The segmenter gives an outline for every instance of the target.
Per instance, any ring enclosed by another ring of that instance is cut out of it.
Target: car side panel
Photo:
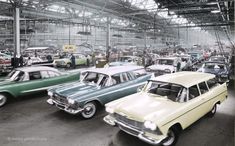
[[[209,112],[218,101],[223,102],[227,96],[227,89],[226,84],[221,85],[223,86],[218,86],[214,88],[207,93],[206,92],[205,96],[202,96],[197,99],[195,98],[196,99],[188,102],[190,103],[183,103],[183,105],[185,107],[173,115],[175,115],[175,117],[168,118],[172,120],[169,120],[164,124],[163,124],[161,128],[160,128],[164,134],[167,134],[168,129],[173,125],[179,122],[184,130],[186,128],[196,121]]]

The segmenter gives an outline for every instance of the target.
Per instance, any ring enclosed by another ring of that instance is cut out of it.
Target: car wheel
[[[208,113],[209,117],[213,117],[215,114],[217,110],[217,104],[215,104],[210,112]]]
[[[168,136],[164,141],[163,139],[162,145],[165,146],[171,146],[175,145],[178,139],[179,135],[178,129],[173,127],[169,129],[167,134]]]
[[[71,64],[69,62],[67,65],[66,63],[66,68],[70,68],[71,66]]]
[[[7,102],[7,96],[3,94],[0,94],[0,107],[4,106]]]
[[[90,118],[94,117],[95,113],[96,113],[97,107],[95,103],[93,102],[88,102],[90,103],[86,103],[84,107],[84,109],[81,114],[82,114],[82,117],[86,119],[90,119]]]

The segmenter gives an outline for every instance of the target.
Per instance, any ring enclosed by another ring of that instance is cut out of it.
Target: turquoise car
[[[98,106],[101,106],[109,102],[137,92],[138,87],[143,86],[147,80],[151,78],[152,74],[145,71],[144,67],[136,66],[117,66],[119,67],[99,68],[85,71],[83,78],[80,82],[64,85],[54,88],[48,90],[48,94],[50,97],[47,101],[49,104],[54,105],[58,108],[67,112],[71,114],[81,114],[83,118],[87,119],[91,118],[95,115]]]
[[[9,98],[18,98],[18,97],[27,95],[32,94],[38,92],[45,91],[53,86],[69,82],[76,81],[80,79],[80,72],[68,73],[64,73],[60,72],[56,69],[51,67],[35,66],[31,67],[27,67],[17,68],[10,72],[6,78],[0,79],[0,107],[4,106],[7,102]]]

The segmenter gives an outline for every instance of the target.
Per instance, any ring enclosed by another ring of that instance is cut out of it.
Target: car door
[[[84,55],[79,55],[81,54],[75,56],[76,61],[76,65],[85,65],[86,64],[86,60]]]
[[[22,82],[20,87],[21,89],[21,95],[24,95],[29,94],[35,92],[41,91],[44,86],[45,86],[44,83],[44,78],[43,80],[40,72],[41,71],[32,71],[34,72],[29,72],[27,73],[28,77],[27,77],[28,79]]]
[[[125,73],[119,73],[112,76],[111,77],[111,82],[110,86],[107,87],[102,89],[101,91],[95,93],[98,95],[96,97],[104,104],[109,102],[120,98],[125,96],[129,95],[131,91],[129,90],[128,92],[128,90],[130,87],[132,81],[129,81],[129,80],[125,78]]]
[[[201,94],[199,90],[198,85],[194,85],[188,88],[188,100],[185,104],[184,109],[184,113],[182,113],[182,118],[184,122],[184,126],[187,127],[193,123],[204,115],[204,113],[202,109],[203,104],[205,101],[205,96]]]

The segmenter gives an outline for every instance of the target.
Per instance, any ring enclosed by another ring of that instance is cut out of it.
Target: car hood
[[[116,104],[114,108],[116,113],[127,116],[127,117],[143,122],[147,120],[150,120],[155,122],[159,122],[165,118],[166,118],[174,114],[180,106],[180,103],[174,102],[165,98],[165,97],[160,96],[147,93],[143,92],[142,92],[131,95],[124,99],[121,99],[122,101]],[[112,106],[112,102],[110,105]]]
[[[168,69],[172,71],[174,70],[174,66],[170,65],[165,65],[155,64],[157,65],[152,65],[147,68],[150,68],[152,70],[163,70]]]
[[[101,88],[95,85],[96,84],[92,84],[81,82],[77,82],[79,83],[73,83],[64,85],[50,90],[51,91],[62,96],[72,98],[70,99],[75,99],[79,97],[81,97],[85,95],[87,96],[88,94],[92,93],[97,90]]]

